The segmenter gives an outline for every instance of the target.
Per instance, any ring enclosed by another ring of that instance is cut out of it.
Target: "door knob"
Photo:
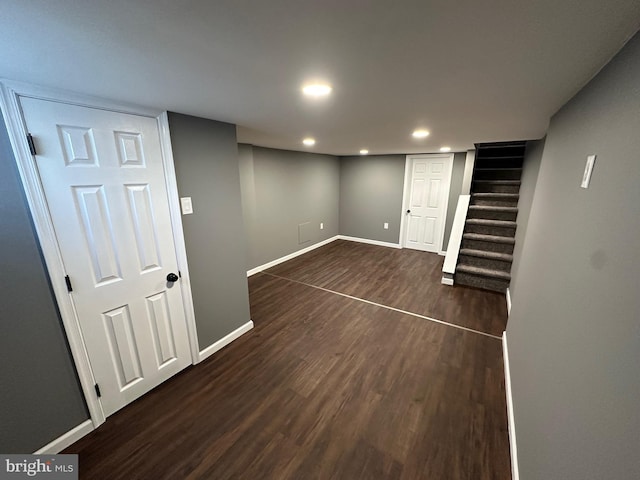
[[[167,281],[170,282],[174,282],[178,281],[179,277],[174,273],[169,273],[166,278]]]
[[[411,213],[411,210],[407,210],[406,213],[409,214]]]

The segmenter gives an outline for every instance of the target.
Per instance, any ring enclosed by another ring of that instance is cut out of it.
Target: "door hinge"
[[[27,135],[27,140],[29,148],[31,155],[36,156],[37,154],[33,137],[29,132]]]
[[[182,277],[181,272],[182,271],[178,270],[178,275],[181,279]]]
[[[94,385],[97,396],[99,398],[101,397],[101,393],[100,388],[98,384],[96,384]]]
[[[65,281],[67,288],[68,292],[72,292],[73,290],[70,278],[67,274],[67,276],[65,276]]]

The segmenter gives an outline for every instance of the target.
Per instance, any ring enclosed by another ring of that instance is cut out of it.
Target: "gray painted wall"
[[[248,256],[247,269],[251,269],[337,235],[339,227],[339,198],[340,170],[338,157],[301,152],[286,151],[245,145],[240,145],[240,169],[242,176],[242,201],[248,238]],[[324,222],[324,229],[320,230],[320,222]],[[308,224],[299,231],[300,224]]]
[[[510,297],[513,302],[516,296],[516,292],[518,288],[518,272],[523,251],[530,214],[544,148],[545,139],[527,142],[522,174],[519,194],[517,224],[515,243],[511,273],[512,278],[509,288]]]
[[[241,190],[243,218],[245,228],[246,238],[245,244],[247,264],[247,270],[251,269],[254,248],[251,242],[256,241],[256,234],[255,229],[256,219],[255,182],[253,153],[253,146],[239,143],[238,148],[238,156]]]
[[[179,195],[192,198],[194,213],[182,217],[200,349],[204,349],[250,320],[246,274],[245,232],[242,215],[237,145],[234,125],[170,112],[169,121]]]
[[[340,186],[340,234],[350,236],[392,243],[400,243],[400,228],[406,159],[406,155],[359,156],[341,157]],[[445,229],[443,249],[446,249],[455,213],[458,197],[461,192],[466,152],[454,154],[454,160]],[[389,222],[389,230],[383,230],[383,222]]]
[[[28,209],[3,120],[0,115],[0,238],[0,257],[2,274],[0,278],[0,304],[2,308],[2,331],[0,339],[0,453],[31,453],[88,419],[88,415],[57,307]]]
[[[546,141],[518,273],[517,296],[514,300],[507,330],[508,336],[520,473],[521,478],[528,480],[640,479],[640,407],[640,376],[637,371],[640,361],[640,243],[640,34],[636,36],[595,78],[552,118]],[[598,154],[589,190],[579,188],[588,154]]]
[[[355,237],[399,244],[400,225],[402,209],[403,186],[406,155],[386,155],[380,156],[360,156],[340,157],[340,234]],[[389,230],[383,229],[383,222],[389,222]]]
[[[459,195],[461,194],[466,156],[466,152],[454,153],[454,163],[453,163],[451,180],[448,204],[445,227],[443,246],[443,250],[447,249],[453,223]]]

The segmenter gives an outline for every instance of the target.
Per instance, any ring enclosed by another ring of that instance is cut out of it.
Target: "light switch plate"
[[[324,223],[321,222],[320,225],[320,229],[323,230],[324,228]]]
[[[389,229],[389,224],[386,222],[384,222],[383,227],[385,229]]]
[[[183,215],[192,214],[193,212],[193,208],[192,201],[191,197],[183,197],[179,200],[181,201],[182,213]]]
[[[594,166],[596,155],[588,155],[583,176],[581,187],[585,189],[589,187],[589,185]]]

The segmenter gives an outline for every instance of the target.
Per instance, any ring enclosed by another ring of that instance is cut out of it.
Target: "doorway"
[[[87,404],[95,428],[110,415],[192,363],[198,352],[190,290],[182,285],[188,274],[176,192],[165,117],[145,110],[108,104],[99,100],[65,96],[23,86],[11,87],[3,85],[3,105],[21,176]]]
[[[405,170],[405,182],[403,200],[403,214],[401,228],[401,241],[402,247],[429,252],[438,253],[442,251],[453,158],[453,154],[424,154],[420,155],[408,155]]]

